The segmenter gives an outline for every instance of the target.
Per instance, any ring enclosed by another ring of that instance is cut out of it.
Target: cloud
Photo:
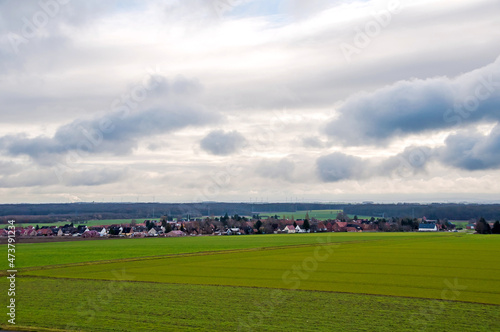
[[[247,139],[237,131],[225,132],[221,130],[217,130],[209,133],[206,137],[201,140],[200,145],[203,150],[212,154],[217,155],[224,156],[233,154],[239,152],[247,143]]]
[[[437,152],[442,163],[461,169],[471,171],[494,169],[500,169],[500,125],[497,125],[489,135],[484,135],[476,130],[472,131],[464,131],[450,136],[445,140],[446,146],[438,149]]]
[[[309,148],[322,148],[326,147],[327,144],[320,139],[320,138],[313,136],[310,136],[302,138],[302,143],[304,147]]]
[[[316,168],[317,174],[322,181],[327,182],[336,182],[346,180],[361,180],[378,177],[408,177],[426,173],[426,165],[435,158],[435,153],[432,149],[424,146],[412,146],[407,148],[402,152],[389,158],[368,158],[364,159],[359,157],[337,152],[318,158],[316,162]]]
[[[116,170],[108,168],[99,168],[81,171],[72,169],[68,171],[63,179],[59,179],[56,173],[53,169],[47,168],[33,167],[23,167],[22,171],[14,172],[10,174],[3,174],[0,178],[0,188],[33,187],[42,186],[63,185],[67,187],[86,186],[96,186],[115,183],[125,178],[127,174],[127,170],[121,169]]]
[[[496,62],[480,69],[462,75],[454,79],[443,77],[421,80],[401,81],[370,93],[361,93],[348,98],[339,109],[339,117],[327,124],[325,131],[327,135],[334,138],[345,145],[386,145],[394,138],[431,131],[445,130],[464,123],[473,123],[485,120],[500,120],[500,57]]]
[[[166,95],[162,98],[156,107],[141,110],[139,101],[127,101],[114,104],[113,110],[101,116],[88,120],[78,119],[68,124],[60,126],[52,137],[42,136],[31,138],[25,133],[0,137],[0,148],[12,156],[26,155],[41,164],[53,164],[58,157],[74,152],[83,157],[94,154],[105,153],[116,155],[124,155],[129,154],[137,147],[140,140],[157,136],[191,126],[203,126],[221,119],[219,113],[207,111],[204,107],[189,101],[193,93],[200,90],[199,82],[191,84],[188,79],[176,79],[168,88],[165,83],[158,85]],[[153,90],[152,95],[158,92]]]
[[[500,125],[497,124],[490,133],[486,135],[475,130],[463,130],[448,136],[444,146],[435,148],[424,146],[409,146],[403,152],[388,158],[376,158],[364,159],[338,152],[318,158],[316,162],[316,171],[320,179],[325,182],[336,182],[346,180],[361,180],[378,177],[390,177],[403,178],[427,175],[427,168],[430,162],[438,162],[445,166],[450,166],[464,171],[495,170],[500,169]]]
[[[367,163],[361,158],[337,152],[318,158],[316,162],[317,172],[321,180],[325,182],[334,182],[353,179],[355,180],[365,178],[366,174],[364,170]]]
[[[273,179],[282,179],[288,181],[292,181],[293,177],[293,173],[295,169],[295,163],[290,160],[285,158],[278,161],[264,160],[260,162],[255,171],[259,175],[266,178]]]
[[[73,173],[68,176],[65,182],[66,186],[96,186],[108,184],[117,182],[125,178],[127,174],[127,170],[114,170],[105,168],[105,169],[82,171]]]

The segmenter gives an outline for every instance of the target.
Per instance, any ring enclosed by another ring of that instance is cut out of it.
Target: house
[[[99,233],[101,237],[104,236],[105,236],[107,235],[107,231],[105,227],[103,227],[101,231]]]
[[[126,236],[131,236],[133,232],[131,227],[125,226],[126,227],[122,227],[122,230],[120,234]]]
[[[93,230],[89,230],[91,231],[86,231],[82,234],[82,238],[95,238],[100,237],[100,235],[97,231]]]
[[[77,227],[77,233],[81,235],[82,234],[87,231],[88,231],[88,229],[86,225],[80,225],[78,226]]]
[[[319,222],[317,225],[316,231],[317,230],[319,232],[325,232],[327,231],[327,227],[326,226],[323,222]]]
[[[339,222],[335,222],[333,226],[333,231],[336,232],[346,232],[347,230],[347,222],[343,222],[337,221]]]
[[[53,233],[51,229],[49,228],[42,228],[37,231],[37,236],[49,236],[53,235]]]
[[[292,225],[286,225],[284,229],[281,231],[284,233],[293,234],[291,233],[296,233],[296,228]]]
[[[421,232],[434,232],[438,231],[437,225],[434,223],[421,223],[420,222],[418,231]]]
[[[300,228],[300,227],[298,224],[295,228],[295,233],[304,233],[307,231],[304,229]]]
[[[177,230],[173,231],[171,231],[165,235],[168,237],[179,237],[186,236],[186,232],[185,234],[184,232]]]
[[[346,231],[349,232],[362,232],[363,230],[361,226],[359,225],[351,223],[346,225]]]
[[[227,235],[241,235],[240,229],[238,228],[231,228],[226,231]]]

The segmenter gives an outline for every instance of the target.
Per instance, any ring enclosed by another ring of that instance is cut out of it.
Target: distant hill
[[[495,220],[500,219],[500,204],[410,204],[335,204],[313,203],[240,203],[205,202],[201,203],[186,203],[182,204],[172,203],[78,203],[56,204],[0,204],[0,222],[4,223],[10,218],[15,218],[19,222],[52,222],[62,220],[79,221],[93,219],[121,219],[144,218],[158,218],[164,215],[172,217],[198,217],[210,215],[220,216],[226,213],[251,216],[258,213],[263,214],[269,213],[311,210],[342,209],[346,214],[381,217],[412,217],[419,218],[424,216],[430,219],[468,220],[474,218],[484,217],[488,220]]]

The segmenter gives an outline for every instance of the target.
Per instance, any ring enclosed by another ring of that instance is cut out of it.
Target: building
[[[434,232],[438,231],[437,225],[434,223],[421,223],[420,225],[419,223],[419,227],[418,231],[423,232]]]

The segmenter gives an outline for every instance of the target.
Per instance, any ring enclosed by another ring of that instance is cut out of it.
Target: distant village
[[[107,225],[89,226],[82,224],[75,226],[72,222],[59,227],[55,226],[28,226],[24,227],[20,224],[16,225],[16,237],[73,237],[90,238],[113,237],[141,238],[148,237],[172,237],[210,235],[222,236],[260,234],[283,234],[333,232],[420,232],[458,231],[456,225],[446,220],[429,220],[425,218],[413,219],[409,218],[367,219],[349,218],[341,212],[336,218],[322,221],[311,218],[306,214],[305,219],[298,219],[274,216],[263,216],[255,215],[251,217],[229,216],[197,218],[184,218],[170,221],[167,215],[157,220],[146,220],[140,223],[132,219],[130,223]],[[476,230],[480,222],[478,233],[483,233],[484,228],[489,228],[489,233],[496,229],[497,224],[480,221],[467,225],[465,229]],[[8,236],[7,227],[0,230],[0,236]]]

